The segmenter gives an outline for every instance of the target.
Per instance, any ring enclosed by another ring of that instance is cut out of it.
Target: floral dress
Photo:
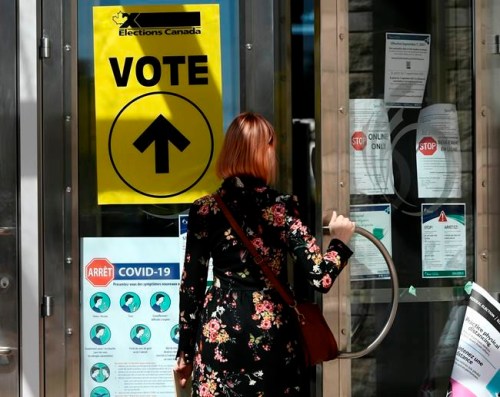
[[[190,208],[185,260],[180,289],[180,334],[178,355],[184,351],[185,361],[193,363],[193,396],[275,397],[308,395],[301,388],[301,354],[293,313],[263,275],[259,267],[231,227],[211,194],[195,201]],[[234,177],[224,181],[218,192],[257,250],[268,258],[270,266],[282,283],[287,283],[287,255],[291,254],[297,266],[303,267],[313,288],[324,293],[329,290],[352,253],[341,241],[333,239],[323,255],[308,228],[302,224],[298,214],[298,204],[295,196],[281,194],[257,179],[246,177]],[[207,290],[207,281],[210,257],[213,262],[213,283]]]

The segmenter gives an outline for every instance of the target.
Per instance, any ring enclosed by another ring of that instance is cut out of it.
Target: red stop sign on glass
[[[431,137],[423,137],[419,143],[419,145],[418,150],[424,155],[431,155],[435,153],[437,149],[437,143],[435,139]]]
[[[364,149],[366,147],[367,141],[366,135],[361,131],[354,131],[354,132],[351,137],[351,144],[354,149],[355,150],[360,151]]]
[[[96,287],[104,287],[110,284],[114,277],[114,268],[113,264],[106,259],[102,258],[95,258],[88,263],[85,268],[85,277],[89,282],[91,284]]]

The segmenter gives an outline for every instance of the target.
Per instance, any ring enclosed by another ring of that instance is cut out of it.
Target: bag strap
[[[230,211],[227,207],[218,193],[215,193],[214,196],[219,206],[229,222],[234,231],[236,232],[254,258],[254,262],[259,265],[265,275],[288,305],[296,310],[297,303],[279,280],[271,269],[268,264],[268,259],[259,254],[259,253],[255,247],[250,241],[242,229],[238,224]]]

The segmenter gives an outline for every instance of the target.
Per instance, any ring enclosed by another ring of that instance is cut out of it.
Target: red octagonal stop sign
[[[93,286],[98,287],[104,287],[110,284],[110,283],[114,278],[114,268],[113,264],[104,258],[95,258],[88,263],[85,268],[85,277]]]
[[[351,137],[351,144],[353,148],[357,151],[361,151],[362,150],[366,147],[367,141],[367,140],[366,136],[363,131],[354,131],[354,132]]]
[[[437,149],[437,143],[435,139],[431,137],[423,137],[419,143],[419,145],[418,150],[424,155],[431,155],[435,153]]]

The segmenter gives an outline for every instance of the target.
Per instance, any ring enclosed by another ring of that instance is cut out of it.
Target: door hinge
[[[50,58],[51,52],[51,46],[50,39],[46,36],[42,36],[40,40],[39,51],[39,57],[43,59]]]
[[[44,317],[48,317],[52,316],[53,312],[53,297],[51,296],[43,296],[43,301],[41,307],[41,316]]]

